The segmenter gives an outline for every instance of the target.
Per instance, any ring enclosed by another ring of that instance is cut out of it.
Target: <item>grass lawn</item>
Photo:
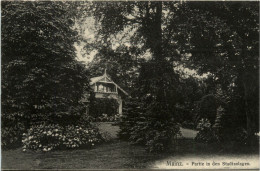
[[[183,137],[189,139],[194,139],[196,136],[198,132],[199,131],[192,130],[190,129],[180,128],[180,130],[182,134]]]
[[[99,128],[101,132],[105,133],[106,132],[110,134],[108,135],[110,135],[112,139],[116,139],[117,137],[117,132],[119,131],[119,127],[118,126],[114,126],[113,127],[112,122],[99,122],[95,124],[99,127]],[[180,128],[181,133],[184,138],[191,139],[195,138],[198,131],[192,130],[190,129]]]
[[[36,152],[27,152],[25,153],[20,149],[4,151],[2,153],[2,169],[20,169],[24,170],[35,169],[110,169],[133,168],[144,168],[148,165],[152,164],[151,162],[155,160],[159,160],[161,157],[157,155],[151,155],[146,153],[143,147],[138,146],[134,147],[129,144],[125,142],[116,141],[116,142],[105,144],[99,146],[94,149],[88,150],[75,150],[57,151],[45,153]]]
[[[115,139],[117,139],[117,132],[119,131],[119,127],[117,126],[113,126],[113,124],[112,126],[113,122],[98,122],[96,123],[95,123],[98,127],[101,133],[105,133],[109,135],[112,140]]]
[[[108,132],[112,140],[110,143],[102,144],[93,149],[88,150],[86,149],[71,150],[61,151],[56,151],[44,153],[45,152],[22,152],[21,148],[13,150],[2,151],[2,169],[20,169],[24,170],[39,169],[104,169],[141,168],[145,168],[153,163],[154,160],[158,160],[161,158],[167,157],[163,154],[162,155],[154,154],[149,154],[145,151],[144,147],[138,146],[133,146],[126,142],[119,141],[116,137],[116,133],[119,129],[118,126],[112,126],[111,123],[97,123],[98,127],[99,127],[101,132]]]
[[[252,152],[242,154],[228,153],[221,151],[217,151],[214,147],[201,144],[194,143],[193,139],[197,132],[192,130],[184,129],[180,129],[185,139],[180,139],[173,147],[163,154],[150,154],[145,151],[144,147],[131,145],[127,142],[122,142],[116,138],[116,134],[119,129],[117,126],[112,126],[111,123],[96,123],[100,129],[100,132],[110,134],[111,142],[102,144],[93,149],[84,149],[70,150],[47,152],[48,153],[40,152],[22,152],[21,148],[13,150],[2,151],[2,169],[20,169],[24,170],[41,169],[134,169],[149,168],[172,169],[176,169],[177,167],[174,168],[167,166],[167,161],[194,161],[218,158],[222,159],[228,156],[234,157],[239,155],[244,159],[250,159],[254,160],[258,159],[259,154],[256,150]]]

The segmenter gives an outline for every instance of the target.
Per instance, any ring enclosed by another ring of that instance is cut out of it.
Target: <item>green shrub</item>
[[[91,116],[95,118],[97,118],[103,115],[104,113],[108,115],[108,116],[112,116],[116,114],[119,106],[118,101],[115,99],[106,99],[108,98],[96,99],[94,97],[90,103],[89,110]]]
[[[145,145],[147,151],[152,152],[159,152],[167,150],[171,146],[173,141],[172,141],[175,136],[180,133],[179,125],[172,119],[172,115],[169,114],[168,111],[161,106],[161,103],[156,103],[151,104],[148,108],[144,108],[144,104],[137,99],[131,99],[126,105],[126,109],[123,111],[125,112],[119,125],[120,126],[120,130],[118,135],[120,139],[129,140],[132,144],[136,144]],[[157,112],[160,111],[160,113]]]
[[[219,142],[219,140],[218,136],[215,131],[212,127],[210,121],[207,119],[202,118],[199,122],[197,128],[199,131],[195,138],[195,139],[197,142],[208,143]]]
[[[180,135],[180,126],[173,121],[174,120],[166,121],[167,122],[161,121],[152,120],[148,122],[140,122],[138,123],[131,129],[132,131],[130,138],[130,141],[135,144],[142,144],[146,146],[146,150],[150,152],[159,152],[167,150],[172,144],[172,141],[178,133]]]
[[[136,125],[138,125],[138,123],[143,121],[143,118],[140,116],[142,116],[144,112],[144,108],[142,103],[137,99],[131,98],[126,101],[124,106],[123,111],[124,114],[119,118],[119,122],[118,124],[120,128],[118,135],[119,138],[125,140],[129,140],[131,134],[134,134],[135,129],[132,128]]]
[[[30,150],[28,149],[32,150],[49,151],[58,149],[81,148],[88,148],[92,147],[101,142],[102,142],[102,138],[98,131],[98,129],[94,127],[75,126],[71,125],[70,126],[62,127],[56,124],[50,125],[40,124],[42,125],[38,125],[32,126],[26,134],[25,132],[22,140],[23,146],[23,151]]]
[[[185,121],[180,125],[184,128],[191,129],[195,129],[195,124],[193,122],[189,121]]]
[[[1,85],[1,110],[2,145],[5,149],[7,146],[12,147],[17,144],[21,145],[22,134],[33,125],[37,122],[43,122],[64,125],[64,126],[73,124],[77,125],[80,120],[82,115],[86,113],[86,108],[88,105],[88,101],[83,94],[88,94],[91,90],[89,83],[89,74],[84,65],[75,59],[76,53],[73,45],[76,39],[78,34],[72,27],[74,24],[74,14],[72,15],[73,6],[63,2],[3,2],[0,7],[4,14],[1,19],[5,26],[2,30],[2,48],[3,48],[1,68],[2,74]],[[42,34],[37,34],[38,30],[43,30]],[[21,127],[18,123],[24,123]]]
[[[3,149],[7,149],[14,148],[21,146],[21,143],[22,135],[25,131],[25,127],[24,124],[18,122],[17,124],[13,124],[12,126],[2,126],[1,133],[1,145]]]
[[[238,143],[241,144],[246,144],[248,136],[247,131],[243,128],[239,127],[241,128],[237,128],[237,130],[233,133],[235,134],[231,135],[233,140]]]
[[[243,145],[247,145],[248,141],[248,135],[246,130],[242,127],[234,127],[231,125],[228,127],[227,123],[225,123],[226,119],[226,115],[223,108],[219,106],[219,115],[217,115],[216,120],[214,125],[210,124],[209,120],[205,119],[201,119],[199,123],[198,124],[197,128],[199,131],[195,139],[197,142],[208,143],[215,143],[219,144],[223,149],[227,148],[224,146],[228,146],[228,148],[232,149],[237,149],[235,148],[240,147]],[[257,145],[258,141],[259,143],[257,136],[254,136],[252,142]],[[231,143],[233,144],[230,148],[229,144]]]
[[[241,127],[236,127],[238,128],[234,129],[233,134],[230,135],[231,142],[232,141],[236,143],[234,144],[240,147],[243,146],[247,146],[249,142],[247,141],[249,141],[248,134],[246,130],[247,129],[245,129]],[[254,145],[258,146],[259,144],[259,137],[256,135],[255,135],[249,140],[251,140],[250,145],[252,146],[256,146]]]
[[[211,124],[215,124],[214,123],[217,113],[217,103],[218,99],[212,94],[208,94],[208,95],[203,96],[200,101],[198,105],[198,113],[196,119],[198,121],[199,121],[203,118],[207,118],[210,122]]]

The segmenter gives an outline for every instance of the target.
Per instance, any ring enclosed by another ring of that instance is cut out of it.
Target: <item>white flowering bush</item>
[[[65,139],[63,135],[63,128],[58,125],[48,125],[40,124],[42,125],[38,125],[32,126],[29,130],[28,128],[28,132],[23,134],[23,140],[22,138],[23,147],[23,151],[26,151],[27,149],[36,150],[49,151],[54,149],[60,146],[63,139]]]
[[[91,147],[103,141],[103,139],[97,128],[93,127],[88,128],[84,128],[80,126],[66,126],[65,129],[64,135],[65,139],[63,141],[63,145],[67,148]]]
[[[99,133],[97,128],[93,127],[73,126],[74,125],[63,127],[62,127],[57,124],[49,125],[42,124],[40,125],[32,126],[28,131],[28,132],[23,134],[23,140],[22,138],[23,147],[23,151],[30,150],[36,150],[45,151],[45,152],[58,149],[63,149],[82,148],[86,148],[92,147],[99,143],[103,141],[102,137]]]

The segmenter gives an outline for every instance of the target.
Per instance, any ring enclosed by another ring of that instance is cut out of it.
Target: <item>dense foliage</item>
[[[202,118],[207,118],[210,122],[212,124],[216,123],[215,122],[216,117],[217,113],[217,108],[218,104],[217,99],[214,95],[210,94],[202,97],[198,104],[198,114],[199,114],[196,118],[196,120],[200,120]]]
[[[118,134],[119,138],[125,140],[129,140],[132,144],[136,144],[145,145],[147,151],[152,152],[158,152],[165,151],[173,145],[173,141],[176,135],[180,134],[179,125],[173,120],[171,116],[168,115],[167,110],[162,108],[164,107],[159,103],[154,102],[148,106],[141,100],[137,98],[133,98],[128,100],[125,106],[124,110],[124,114],[121,119],[121,122],[119,122],[120,130]]]
[[[74,42],[81,41],[85,43],[84,49],[88,52],[96,51],[93,61],[88,66],[92,76],[100,76],[106,68],[114,81],[130,93],[132,98],[127,103],[120,126],[119,137],[135,143],[146,145],[149,152],[166,150],[171,143],[171,139],[179,133],[179,123],[194,128],[195,124],[199,124],[199,133],[196,140],[203,142],[221,142],[235,141],[237,136],[245,144],[251,145],[255,133],[259,131],[259,67],[258,63],[259,51],[259,4],[255,2],[156,2],[137,2],[84,2],[80,3],[64,2],[2,2],[2,9],[2,140],[3,145],[13,145],[22,140],[22,133],[42,122],[48,125],[54,124],[60,126],[63,131],[69,125],[73,127],[81,121],[90,121],[82,119],[90,102],[90,114],[96,118],[101,114],[108,114],[100,116],[100,120],[110,120],[109,115],[114,112],[117,104],[113,102],[104,102],[92,99],[88,100],[82,96],[90,91],[88,73],[83,65],[76,61]],[[84,28],[79,29],[82,34],[79,36],[75,29],[88,22],[89,14],[95,22],[92,41],[83,38]],[[188,68],[194,75],[184,72]]]
[[[150,104],[154,106],[149,106],[148,110],[141,116],[140,117],[140,121],[135,123],[132,129],[131,135],[130,137],[130,141],[135,144],[141,144],[146,146],[146,150],[150,152],[159,152],[166,151],[171,148],[172,148],[174,139],[179,135],[180,135],[180,127],[176,122],[170,114],[169,116],[167,109],[164,109],[164,105],[163,107],[161,103],[159,103],[154,102],[154,103]]]
[[[259,81],[259,67],[258,63],[259,53],[259,4],[256,2],[203,2],[199,3],[193,2],[188,2],[180,5],[174,9],[175,16],[182,16],[181,19],[172,20],[170,23],[178,25],[179,35],[173,35],[178,41],[178,45],[185,57],[185,66],[196,69],[201,74],[206,73],[210,74],[206,83],[208,88],[205,95],[210,94],[217,95],[220,88],[224,96],[228,96],[229,100],[225,105],[226,112],[234,119],[233,124],[233,128],[235,129],[241,126],[247,130],[249,142],[255,132],[259,131]]]
[[[154,104],[162,103],[158,106],[165,106],[166,113],[177,121],[182,122],[198,123],[201,118],[208,118],[212,126],[215,122],[218,107],[222,105],[225,109],[225,118],[230,117],[222,125],[230,133],[242,126],[247,130],[249,142],[253,134],[258,131],[258,68],[258,49],[259,19],[258,4],[254,2],[203,2],[199,3],[193,2],[120,2],[97,2],[92,4],[94,17],[98,21],[99,25],[97,32],[99,39],[103,41],[104,46],[98,49],[97,59],[104,63],[105,59],[123,62],[128,66],[121,70],[127,69],[131,75],[125,71],[121,72],[129,76],[133,81],[126,85],[133,86],[132,92],[134,96],[140,97],[145,104]],[[186,74],[176,72],[175,67],[179,67],[193,69],[196,74],[204,75],[204,78],[199,81],[192,78],[185,78]],[[136,76],[130,71],[135,68]],[[115,45],[117,41],[119,44],[116,48]],[[110,66],[117,65],[113,62]],[[150,110],[148,105],[145,110]],[[142,63],[139,59],[145,59]],[[138,64],[133,67],[132,63]],[[111,57],[115,55],[115,60]],[[229,121],[233,118],[233,123]]]
[[[86,105],[83,100],[83,93],[89,91],[89,75],[84,66],[75,60],[76,56],[73,43],[77,41],[77,32],[72,29],[74,25],[74,14],[76,6],[65,2],[6,2],[1,3],[1,12],[2,31],[1,29],[2,38],[1,42],[2,56],[2,60],[1,64],[2,70],[2,98],[1,102],[2,108],[2,120],[1,124],[3,132],[2,137],[2,144],[11,146],[16,141],[21,139],[21,133],[41,122],[52,124],[60,124],[60,126],[72,125],[76,125],[86,111]],[[7,140],[9,135],[13,135],[12,140]]]
[[[14,122],[12,126],[2,126],[1,131],[1,140],[2,148],[5,149],[11,147],[16,148],[14,147],[19,147],[21,145],[22,135],[25,131],[26,133],[26,129],[23,123],[21,122],[16,122],[15,124]]]
[[[180,123],[183,128],[196,129],[196,126],[197,122],[201,116],[200,112],[201,106],[201,102],[202,98],[204,95],[204,89],[203,81],[198,78],[191,76],[184,78],[180,76],[180,80],[178,89],[179,90],[177,91],[182,93],[178,93],[178,98],[177,102],[175,106],[175,112],[176,120]]]
[[[197,128],[199,131],[195,138],[196,141],[206,143],[219,143],[219,139],[217,138],[219,138],[214,129],[213,129],[211,124],[209,120],[207,119],[201,119],[198,124]]]
[[[199,131],[195,138],[196,141],[199,142],[211,144],[215,144],[222,148],[225,148],[225,145],[228,144],[232,143],[234,145],[234,149],[236,146],[241,147],[241,146],[248,145],[248,134],[246,130],[246,129],[241,126],[237,126],[237,124],[233,122],[236,121],[235,117],[231,115],[227,115],[227,114],[226,110],[222,107],[220,105],[217,109],[216,116],[214,121],[212,124],[207,118],[203,118],[198,122],[197,129]],[[258,145],[258,140],[257,136],[254,135],[251,141],[251,145]]]
[[[145,110],[143,105],[144,104],[140,102],[140,100],[133,98],[129,98],[125,103],[123,110],[123,117],[122,115],[121,120],[119,123],[120,130],[118,133],[118,137],[121,139],[125,140],[129,140],[129,139],[131,135],[134,130],[133,129],[134,125],[140,120]]]
[[[179,79],[178,74],[175,73],[171,64],[167,60],[164,47],[164,36],[162,32],[163,17],[162,10],[162,2],[131,2],[127,3],[121,2],[98,2],[93,4],[94,8],[94,17],[100,22],[101,26],[97,33],[101,36],[110,51],[115,51],[120,54],[127,54],[124,56],[131,58],[126,58],[125,62],[129,69],[129,76],[131,73],[132,82],[128,85],[132,86],[132,96],[141,100],[144,105],[142,106],[145,110],[142,114],[136,113],[136,109],[129,108],[128,112],[136,115],[138,122],[133,123],[132,116],[124,118],[121,127],[122,131],[119,135],[125,138],[131,133],[130,140],[134,143],[140,143],[146,145],[149,151],[165,151],[172,138],[177,134],[178,126],[177,122],[174,120],[175,116],[174,107],[179,98],[178,93],[178,83]],[[131,44],[130,47],[125,44],[123,44],[116,49],[110,48],[114,41],[109,36],[119,34],[127,30],[128,32],[133,32],[129,38]],[[138,56],[143,56],[147,51],[149,58],[147,61],[138,60]],[[100,48],[99,53],[106,57],[103,52]],[[134,19],[129,19],[128,15],[134,16]],[[124,60],[123,55],[119,55],[120,59]],[[129,133],[125,129],[130,129],[133,131]],[[132,74],[133,69],[137,73],[136,75]],[[134,127],[130,128],[129,127],[132,123]]]
[[[100,99],[96,98],[95,100],[94,98],[89,107],[89,112],[92,117],[97,118],[102,116],[102,114],[106,114],[108,116],[113,116],[117,114],[118,112],[118,107],[119,105],[116,99],[108,99],[104,98]]]

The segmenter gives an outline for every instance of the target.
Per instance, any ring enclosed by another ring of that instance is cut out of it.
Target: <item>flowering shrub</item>
[[[202,131],[209,128],[210,126],[211,128],[211,124],[208,119],[202,118],[199,122],[197,126],[197,129],[201,131]]]
[[[28,132],[23,134],[23,140],[22,138],[23,147],[23,151],[25,151],[27,149],[36,150],[49,151],[54,149],[60,146],[63,139],[64,141],[65,139],[65,137],[63,137],[63,133],[62,127],[61,127],[58,125],[46,125],[42,124],[40,125],[32,126],[28,131]]]
[[[43,124],[39,125],[33,126],[28,130],[28,132],[23,134],[23,140],[22,138],[23,147],[23,151],[26,151],[28,149],[32,150],[49,151],[57,149],[72,148],[87,147],[91,147],[102,141],[102,138],[98,131],[98,129],[93,127],[88,127],[75,126],[71,125],[71,126],[62,127],[56,124],[57,125],[48,125]]]
[[[215,131],[212,127],[210,121],[208,119],[204,119],[204,118],[200,120],[198,124],[197,128],[199,131],[195,138],[196,141],[206,143],[218,142],[219,140],[218,136],[217,136]]]
[[[102,114],[102,115],[96,118],[95,121],[100,122],[115,122],[119,120],[121,115],[119,114],[117,114],[113,116],[109,116],[106,114]]]
[[[102,139],[101,135],[98,131],[98,129],[93,127],[89,128],[85,128],[78,126],[66,126],[65,129],[64,135],[65,139],[63,142],[66,148],[71,148],[86,147],[90,147],[94,146],[102,141]]]

